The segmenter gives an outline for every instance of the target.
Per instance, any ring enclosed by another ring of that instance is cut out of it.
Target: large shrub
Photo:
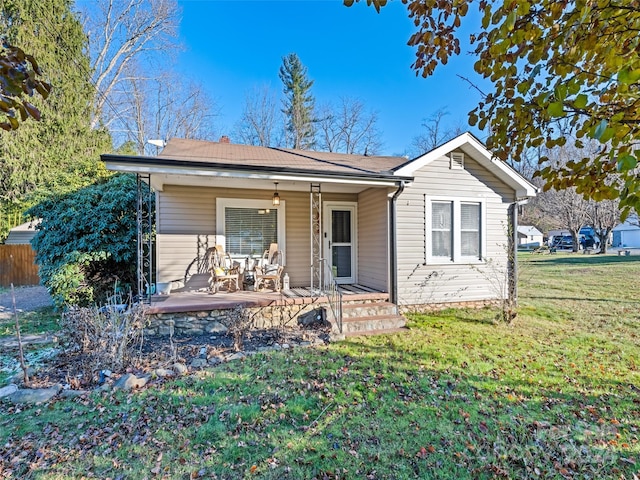
[[[43,219],[32,243],[36,252],[36,261],[39,265],[41,280],[49,289],[57,306],[76,305],[84,306],[105,301],[108,295],[114,291],[114,286],[125,287],[133,285],[136,273],[136,207],[137,197],[136,180],[134,176],[121,174],[71,193],[45,200],[30,209],[27,214]]]

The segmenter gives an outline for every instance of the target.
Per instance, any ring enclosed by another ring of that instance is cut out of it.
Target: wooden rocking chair
[[[274,291],[279,292],[281,289],[281,278],[284,268],[283,261],[284,257],[283,252],[277,249],[277,244],[272,244],[269,250],[265,251],[262,261],[255,268],[255,279],[254,290],[258,291],[268,283],[272,284]]]
[[[234,263],[229,254],[224,251],[223,246],[219,245],[214,248],[209,249],[206,253],[210,255],[210,293],[217,293],[219,289],[226,284],[227,291],[231,291],[231,287],[235,291],[240,290],[239,283],[240,271],[239,266]]]

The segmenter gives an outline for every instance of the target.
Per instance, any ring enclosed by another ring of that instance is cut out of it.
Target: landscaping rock
[[[67,399],[71,399],[85,395],[89,393],[89,391],[85,390],[75,390],[67,389],[62,391],[60,395],[62,395],[60,396]]]
[[[158,368],[153,371],[153,374],[160,378],[172,377],[175,376],[175,372],[173,370],[161,368]]]
[[[172,367],[173,370],[179,375],[184,375],[188,373],[188,367],[182,363],[176,362]]]
[[[138,377],[131,373],[127,373],[121,377],[114,383],[113,388],[114,390],[118,389],[125,390],[129,390],[137,388],[141,388],[145,386],[148,381],[148,377]]]
[[[14,404],[35,404],[44,403],[50,400],[58,394],[62,389],[62,385],[56,385],[52,387],[44,389],[19,389],[13,393],[4,398]]]
[[[208,363],[206,358],[194,358],[191,363],[190,366],[192,368],[200,368],[205,367],[209,364]]]
[[[217,356],[213,356],[208,359],[208,363],[210,366],[214,366],[219,364],[222,363],[222,359],[221,358]]]
[[[12,394],[18,390],[18,386],[14,384],[10,384],[1,388],[0,389],[0,398],[2,398]]]
[[[243,352],[237,352],[230,354],[226,359],[226,361],[230,361],[242,359],[246,357],[246,354]]]

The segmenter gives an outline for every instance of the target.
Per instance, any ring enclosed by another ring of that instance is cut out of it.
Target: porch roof
[[[101,156],[108,169],[126,172],[177,175],[235,177],[276,180],[283,179],[341,181],[386,185],[396,185],[400,181],[410,182],[413,178],[395,174],[392,170],[407,161],[405,157],[359,155],[252,146],[210,141],[180,139],[176,138],[170,140],[162,152],[156,156],[138,156],[107,154]]]

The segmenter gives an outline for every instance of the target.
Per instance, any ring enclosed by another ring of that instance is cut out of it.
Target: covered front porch
[[[162,299],[151,297],[149,311],[162,315],[217,307],[242,305],[248,308],[281,307],[317,304],[326,299],[335,325],[341,325],[341,296],[353,285],[384,296],[384,302],[393,302],[395,273],[394,200],[409,178],[395,176],[391,169],[406,160],[400,157],[372,157],[173,139],[158,157],[103,156],[109,170],[135,173],[139,179],[138,244],[139,293],[149,297],[158,283],[171,284],[175,289],[190,290],[190,281],[196,275],[207,277],[212,269],[206,260],[212,249],[223,251],[237,267],[251,273],[264,251],[274,246],[281,252],[279,263],[281,275],[287,278],[288,290],[272,294],[251,291],[251,283],[240,282],[238,291],[201,296],[190,292]]]

